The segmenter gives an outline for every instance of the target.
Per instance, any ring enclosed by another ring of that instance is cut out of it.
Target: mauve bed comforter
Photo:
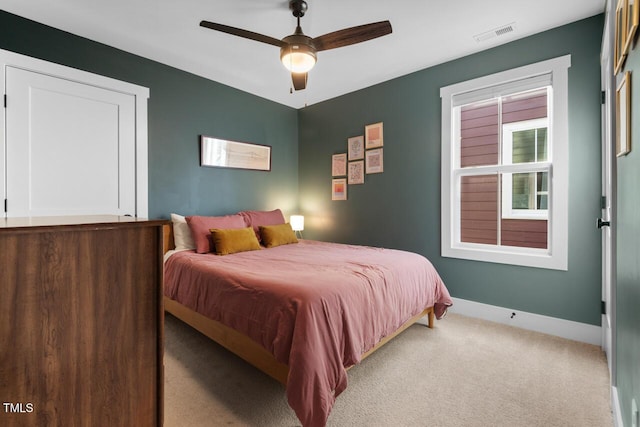
[[[299,243],[223,256],[196,253],[189,251],[175,253],[165,262],[165,295],[189,308],[245,334],[271,352],[277,360],[290,366],[286,389],[288,401],[305,427],[324,426],[335,400],[347,385],[346,367],[358,363],[363,354],[409,319],[427,307],[434,306],[436,318],[440,318],[452,302],[448,291],[431,263],[424,256],[404,251],[303,240]]]

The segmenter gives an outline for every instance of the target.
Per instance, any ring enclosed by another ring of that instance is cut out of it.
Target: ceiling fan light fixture
[[[303,44],[291,45],[286,46],[281,49],[281,60],[284,66],[290,71],[296,73],[305,73],[312,69],[316,62],[316,55],[314,50],[307,45]]]

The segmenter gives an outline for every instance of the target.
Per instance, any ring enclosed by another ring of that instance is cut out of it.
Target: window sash
[[[552,167],[552,163],[547,161],[548,162],[537,162],[512,164],[492,165],[478,166],[454,169],[452,173],[454,177],[461,176],[487,175],[494,174],[516,173],[537,172],[551,172]]]
[[[529,250],[536,254],[550,253],[551,249],[549,236],[551,235],[551,224],[548,214],[552,209],[552,191],[551,184],[553,173],[553,165],[549,162],[542,162],[538,163],[527,163],[504,165],[481,166],[469,168],[463,168],[452,171],[453,181],[456,191],[452,193],[452,225],[453,223],[451,244],[456,248],[472,247],[476,249],[483,248],[490,251],[503,250],[525,253]],[[504,197],[502,197],[506,189],[501,185],[496,189],[499,197],[496,208],[496,221],[498,225],[497,244],[479,244],[462,240],[462,181],[464,177],[485,176],[497,176],[499,182],[503,182],[505,176],[510,176],[515,173],[536,173],[545,171],[548,175],[548,207],[544,214],[523,212],[519,215],[504,216]],[[511,219],[540,220],[547,220],[547,249],[532,248],[519,248],[502,244],[501,232],[500,228],[502,221]]]

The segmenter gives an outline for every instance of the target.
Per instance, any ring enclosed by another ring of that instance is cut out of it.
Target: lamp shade
[[[293,231],[300,231],[304,230],[304,216],[302,215],[291,215],[290,218],[290,224]]]

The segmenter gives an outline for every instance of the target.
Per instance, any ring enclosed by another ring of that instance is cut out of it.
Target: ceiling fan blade
[[[362,42],[383,36],[392,33],[392,28],[389,20],[357,26],[337,31],[320,36],[313,39],[313,43],[318,51],[333,49],[350,45]]]
[[[306,87],[307,80],[308,76],[308,73],[291,73],[292,78],[293,86],[296,91],[305,89]]]
[[[221,24],[214,23],[204,20],[200,22],[200,26],[214,30],[241,37],[252,40],[261,42],[279,47],[286,45],[280,40],[275,38],[250,31],[245,30]]]

